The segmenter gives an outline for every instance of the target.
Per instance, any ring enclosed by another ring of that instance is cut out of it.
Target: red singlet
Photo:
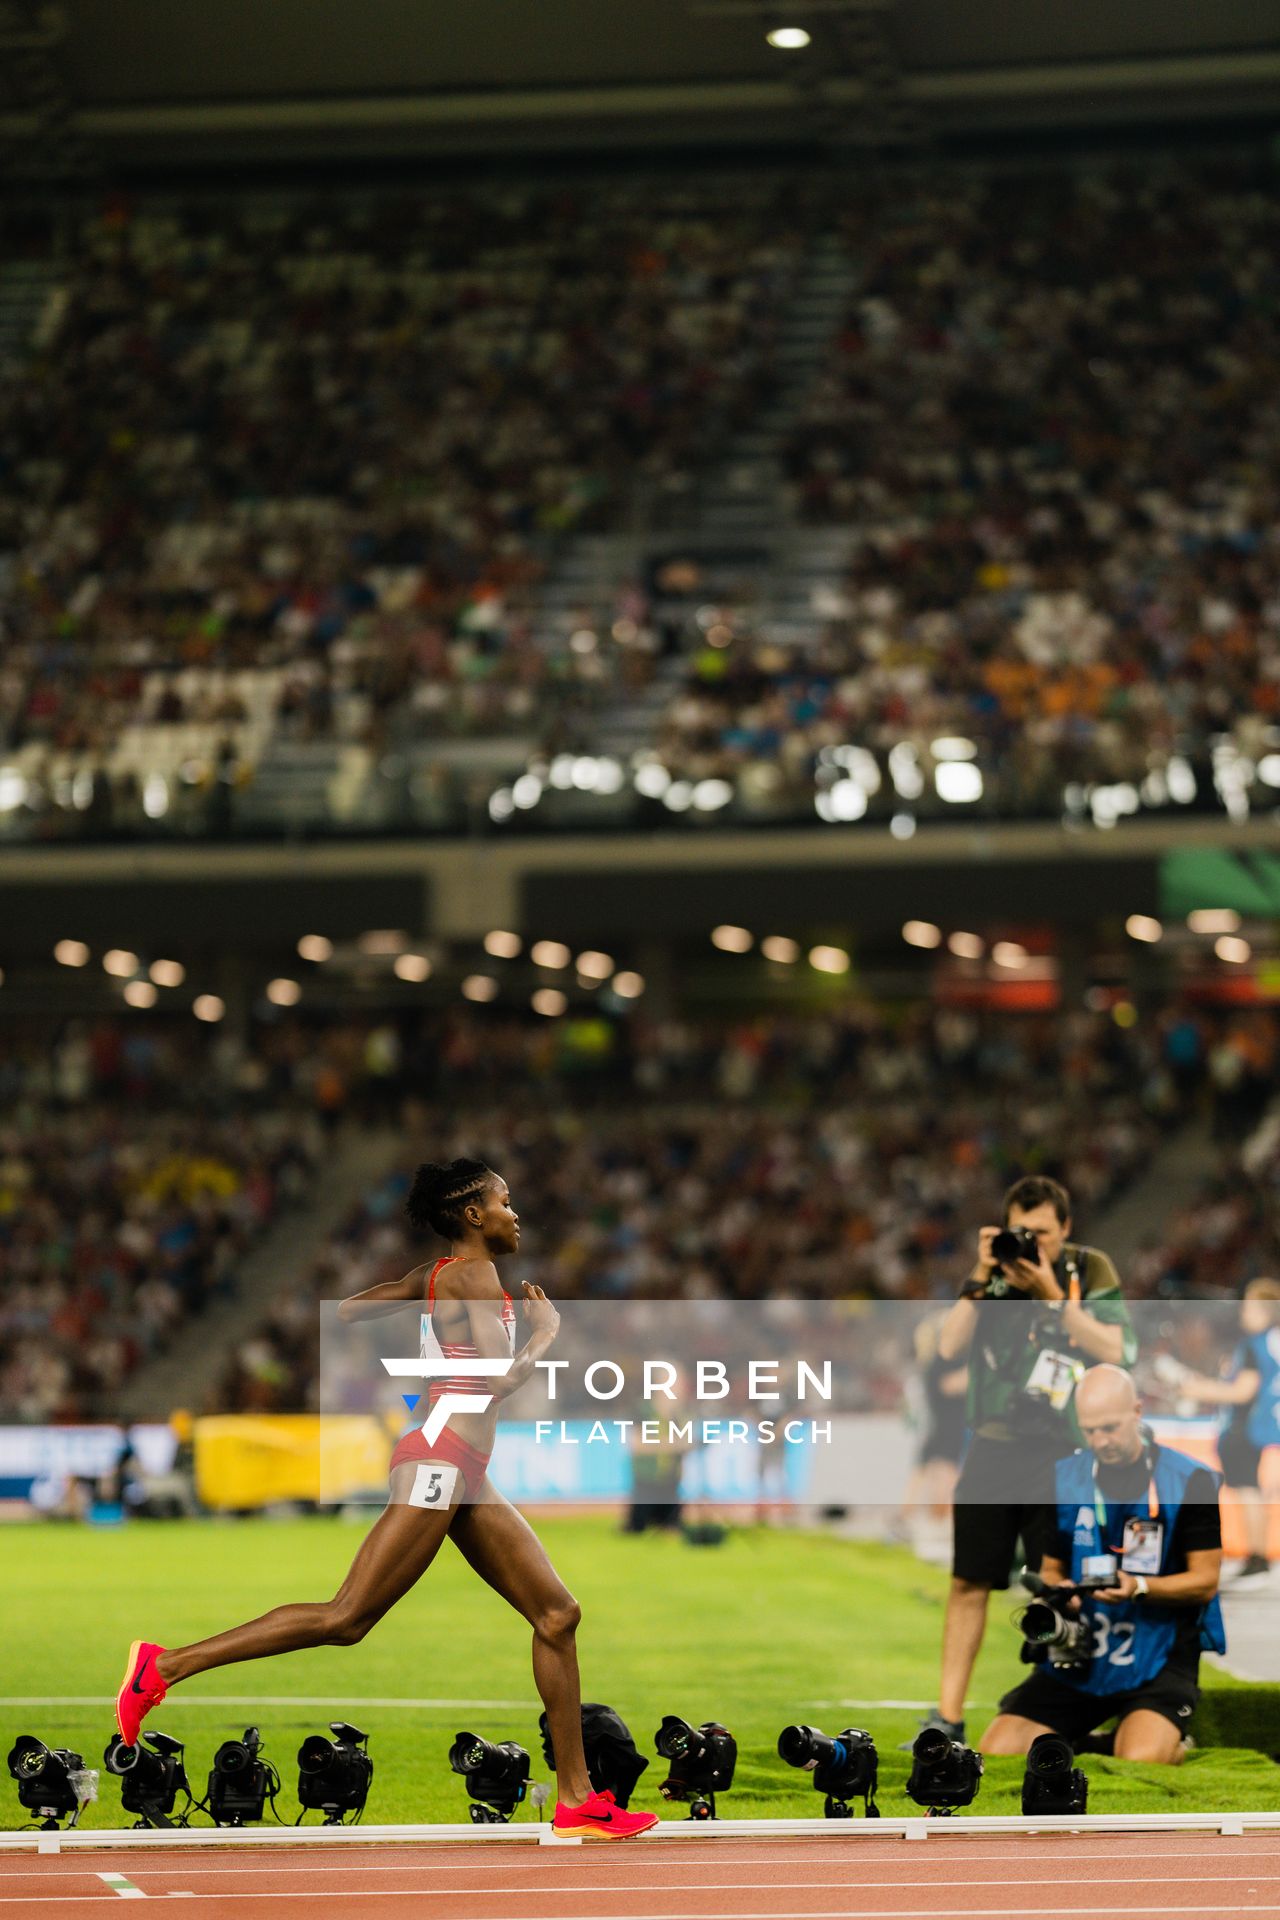
[[[406,1462],[440,1460],[458,1468],[463,1475],[468,1499],[475,1499],[488,1467],[490,1454],[477,1449],[452,1432],[446,1424],[433,1442],[428,1441],[420,1426],[414,1427],[397,1442],[390,1461],[390,1470]],[[440,1269],[460,1256],[446,1256],[435,1263],[429,1276],[427,1307],[422,1317],[421,1351],[424,1358],[471,1359],[479,1357],[473,1341],[442,1343],[432,1329],[435,1281]],[[483,1380],[464,1374],[430,1379],[428,1386],[428,1407],[432,1407],[442,1394],[483,1391]],[[514,1349],[515,1310],[513,1299],[503,1290],[502,1322]]]

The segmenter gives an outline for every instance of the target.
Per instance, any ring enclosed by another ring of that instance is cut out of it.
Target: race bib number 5
[[[459,1475],[458,1467],[430,1462],[424,1462],[418,1465],[408,1504],[425,1509],[447,1510],[454,1503]]]

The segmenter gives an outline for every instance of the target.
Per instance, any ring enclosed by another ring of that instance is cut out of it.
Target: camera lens
[[[301,1771],[305,1773],[319,1773],[325,1769],[334,1751],[333,1744],[320,1735],[314,1735],[307,1738],[302,1744],[298,1753],[298,1763]]]
[[[1074,1767],[1074,1751],[1069,1742],[1057,1735],[1051,1733],[1039,1736],[1033,1742],[1028,1754],[1028,1763],[1041,1775],[1069,1775]]]
[[[794,1767],[805,1766],[813,1757],[813,1731],[808,1726],[797,1726],[786,1727],[778,1737],[778,1752],[780,1757]]]

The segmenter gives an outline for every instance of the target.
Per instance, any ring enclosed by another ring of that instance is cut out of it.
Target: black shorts
[[[1035,1570],[1050,1547],[1056,1525],[1056,1512],[1051,1498],[1053,1455],[1037,1459],[1012,1443],[974,1437],[964,1461],[954,1495],[952,1573],[958,1579],[999,1590],[1007,1587],[1020,1537],[1026,1565]],[[1021,1497],[1007,1497],[1014,1488]],[[1043,1498],[1029,1497],[1041,1490]]]
[[[1227,1487],[1234,1488],[1256,1487],[1258,1483],[1259,1467],[1262,1449],[1250,1440],[1246,1428],[1229,1427],[1220,1434],[1218,1440],[1218,1453]]]
[[[1169,1665],[1146,1686],[1123,1693],[1098,1696],[1054,1678],[1042,1667],[1000,1699],[999,1712],[1021,1716],[1051,1729],[1075,1745],[1112,1718],[1120,1719],[1139,1709],[1159,1713],[1185,1734],[1200,1692],[1195,1674]]]
[[[916,1464],[923,1467],[934,1462],[958,1464],[963,1454],[965,1437],[963,1428],[956,1430],[943,1426],[931,1426],[924,1435],[917,1453]]]

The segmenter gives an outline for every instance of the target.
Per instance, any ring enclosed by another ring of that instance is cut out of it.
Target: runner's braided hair
[[[417,1168],[406,1202],[406,1213],[413,1227],[420,1231],[429,1227],[446,1240],[455,1237],[461,1226],[464,1207],[479,1195],[495,1176],[486,1163],[474,1159],[458,1158],[447,1164],[424,1163]]]

